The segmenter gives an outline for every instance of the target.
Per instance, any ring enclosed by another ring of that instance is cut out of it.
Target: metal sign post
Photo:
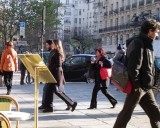
[[[25,38],[25,22],[20,22],[20,37]]]

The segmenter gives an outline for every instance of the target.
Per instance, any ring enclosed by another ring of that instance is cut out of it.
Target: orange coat
[[[18,65],[17,52],[12,48],[8,48],[6,49],[2,52],[1,61],[1,70],[6,71],[17,71],[18,69]]]

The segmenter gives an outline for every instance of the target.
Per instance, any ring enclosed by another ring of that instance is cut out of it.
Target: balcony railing
[[[125,25],[114,26],[101,29],[99,29],[99,33],[111,32],[115,31],[119,30],[117,31],[128,29],[130,29],[134,27],[128,24],[123,24]]]
[[[139,2],[139,6],[144,6],[144,0],[140,1]]]
[[[152,4],[152,0],[146,0],[146,4]]]
[[[133,3],[132,6],[132,8],[137,8],[137,3]]]
[[[64,21],[64,23],[69,24],[71,24],[71,21],[66,21],[68,20]]]
[[[119,11],[120,10],[116,9],[112,11],[114,12],[112,13],[116,13],[116,15]]]
[[[71,12],[65,12],[65,15],[71,15]]]
[[[124,7],[120,7],[120,11],[123,12],[124,11]]]
[[[104,16],[108,16],[108,12],[104,12]]]
[[[154,2],[159,2],[160,0],[154,0]]]
[[[126,8],[126,10],[130,10],[130,5],[127,5]]]

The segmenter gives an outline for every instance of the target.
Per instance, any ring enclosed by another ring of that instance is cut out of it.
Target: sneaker
[[[8,90],[6,94],[6,95],[10,95],[11,91],[12,90]]]

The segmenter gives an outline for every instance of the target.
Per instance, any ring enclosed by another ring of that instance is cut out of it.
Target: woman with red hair
[[[114,108],[117,103],[117,100],[108,92],[106,83],[107,77],[104,81],[101,77],[100,74],[100,68],[103,67],[107,68],[111,68],[111,62],[106,58],[107,56],[105,55],[107,55],[102,48],[98,48],[100,49],[96,49],[96,60],[93,62],[91,62],[91,65],[95,72],[95,85],[93,89],[91,101],[90,106],[88,109],[96,109],[97,107],[97,95],[99,90],[103,91],[102,92],[108,99],[112,105],[112,108]]]

